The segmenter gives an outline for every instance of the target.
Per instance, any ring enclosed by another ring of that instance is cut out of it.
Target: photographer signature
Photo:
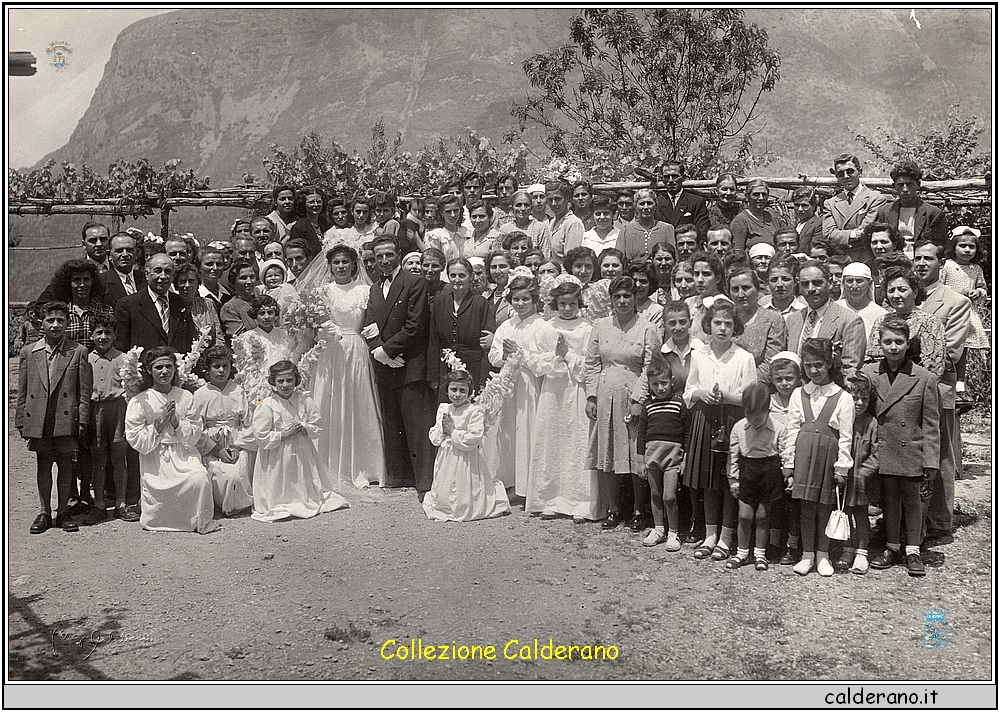
[[[70,642],[84,654],[83,659],[87,661],[100,646],[116,642],[122,642],[139,641],[136,637],[120,631],[94,631],[87,635],[82,636],[65,630],[54,630],[51,635],[51,639],[53,654],[57,657],[61,657],[57,647],[57,642],[65,643]]]

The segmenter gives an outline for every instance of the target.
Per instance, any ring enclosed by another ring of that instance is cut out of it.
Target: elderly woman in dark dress
[[[448,372],[448,366],[442,359],[442,349],[450,349],[462,360],[474,380],[477,390],[482,388],[489,370],[489,365],[485,358],[486,350],[491,344],[495,326],[496,311],[491,302],[471,289],[472,267],[467,258],[461,257],[450,260],[447,267],[449,282],[435,298],[430,308],[430,322],[427,363],[427,379],[433,390],[443,383]],[[439,400],[447,403],[447,394],[443,388]]]

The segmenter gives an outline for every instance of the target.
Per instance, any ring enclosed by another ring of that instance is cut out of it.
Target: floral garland
[[[251,332],[233,340],[232,344],[236,371],[234,381],[243,387],[245,393],[251,405],[259,404],[271,391],[264,372],[266,353],[265,345],[259,336]]]
[[[173,238],[177,239],[193,242],[196,247],[200,248],[201,244],[199,240],[195,237],[193,233],[188,232],[182,235],[175,233]]]
[[[505,362],[499,373],[492,374],[481,392],[473,401],[482,408],[484,415],[484,426],[487,431],[493,428],[498,422],[504,406],[513,397],[515,377],[525,360],[523,351],[519,348]]]
[[[206,325],[199,328],[199,336],[193,341],[191,350],[186,354],[180,354],[177,359],[177,367],[179,382],[181,387],[193,392],[206,383],[204,379],[198,376],[195,371],[202,354],[209,345],[211,340],[211,327]]]
[[[125,393],[126,400],[130,400],[136,395],[144,390],[142,386],[143,377],[142,375],[143,371],[140,360],[144,348],[140,346],[135,346],[123,355],[122,364],[119,370],[119,373]]]
[[[199,335],[192,343],[192,347],[189,353],[177,355],[177,372],[180,387],[192,392],[205,384],[205,380],[198,376],[194,372],[202,353],[211,341],[211,327],[203,326],[199,331]],[[130,400],[143,391],[144,369],[141,362],[141,357],[145,348],[141,346],[135,346],[125,353],[118,374],[122,382],[126,399]]]
[[[595,323],[598,319],[609,316],[612,311],[612,306],[609,291],[610,279],[601,279],[584,287],[583,296],[585,307],[583,316],[591,324]]]
[[[468,372],[467,366],[453,350],[445,348],[441,352],[441,361],[448,366],[450,371],[459,371]]]

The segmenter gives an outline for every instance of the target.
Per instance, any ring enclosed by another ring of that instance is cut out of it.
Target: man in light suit
[[[799,271],[798,284],[800,294],[807,303],[807,308],[793,313],[787,317],[788,349],[800,354],[802,342],[808,338],[827,338],[841,346],[841,358],[843,373],[847,379],[862,365],[867,347],[867,336],[862,318],[852,311],[831,301],[831,278],[826,264],[812,259],[803,264]]]
[[[939,282],[945,248],[929,240],[922,240],[914,245],[913,271],[923,283],[928,296],[919,306],[921,310],[938,317],[944,324],[947,356],[945,372],[939,382],[941,409],[941,462],[939,475],[932,483],[931,496],[924,523],[928,537],[939,538],[951,533],[954,502],[954,481],[961,468],[961,436],[955,405],[956,364],[964,353],[966,340],[971,330],[971,300]]]
[[[671,160],[662,165],[662,176],[667,194],[666,198],[658,197],[655,218],[665,222],[676,228],[685,223],[693,223],[697,228],[699,240],[705,242],[710,225],[710,220],[705,199],[683,190],[683,184],[685,177],[685,165],[679,161]]]
[[[384,236],[375,239],[373,249],[382,278],[372,284],[362,334],[370,346],[381,409],[386,462],[387,487],[415,486],[420,502],[432,485],[435,452],[427,434],[433,424],[435,401],[427,383],[426,362],[429,334],[429,316],[426,279],[399,269],[401,257],[394,237]]]
[[[99,276],[105,287],[105,303],[110,307],[115,308],[119,300],[138,291],[145,285],[146,279],[144,273],[135,269],[136,251],[135,240],[132,235],[126,232],[119,232],[112,237],[110,245],[111,254],[110,258],[111,268]]]
[[[873,264],[873,257],[870,246],[863,241],[863,229],[875,221],[879,208],[889,202],[887,196],[872,190],[860,183],[862,172],[859,159],[851,154],[842,154],[834,159],[834,167],[829,171],[838,178],[842,191],[825,201],[823,209],[823,235],[827,242],[843,251],[848,251],[852,261]]]
[[[117,303],[115,312],[117,325],[115,347],[122,351],[127,351],[137,345],[147,349],[156,346],[170,346],[180,353],[188,352],[197,333],[188,307],[179,295],[169,291],[175,271],[173,262],[164,254],[157,254],[146,260],[146,287],[122,299]]]
[[[883,205],[878,209],[876,222],[883,222],[895,227],[906,242],[913,244],[925,238],[943,246],[947,244],[947,221],[945,213],[938,208],[922,200],[918,196],[922,174],[918,166],[912,162],[903,162],[893,168],[890,174],[898,200]]]

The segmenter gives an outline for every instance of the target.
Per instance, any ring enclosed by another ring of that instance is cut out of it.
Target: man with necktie
[[[180,353],[189,352],[197,334],[189,309],[180,296],[169,291],[175,271],[174,262],[164,254],[155,254],[146,261],[146,286],[118,301],[115,312],[117,325],[115,347],[124,352],[137,345],[147,349],[156,346],[170,346]]]
[[[793,313],[787,318],[788,344],[790,349],[800,354],[802,344],[806,338],[827,338],[841,347],[841,359],[844,376],[848,378],[862,365],[867,345],[867,339],[863,320],[855,313],[831,300],[831,279],[827,264],[814,260],[809,260],[799,269],[798,282],[799,292],[806,302],[807,308]]]
[[[109,269],[108,260],[108,253],[110,234],[108,227],[102,223],[88,221],[82,229],[82,244],[86,254],[86,258],[97,265],[99,273],[104,273]]]
[[[114,308],[122,297],[134,294],[146,283],[145,274],[134,269],[136,257],[136,246],[134,237],[126,232],[118,232],[111,238],[110,247],[111,254],[110,259],[111,268],[101,275],[105,288],[105,303]]]
[[[880,207],[889,203],[888,197],[861,184],[862,169],[858,158],[851,154],[841,154],[835,158],[830,172],[837,178],[842,191],[825,201],[823,209],[823,235],[828,243],[849,254],[853,262],[863,262],[871,266],[874,260],[870,247],[863,238],[864,229],[875,221]]]
[[[373,250],[381,278],[372,284],[362,332],[369,345],[374,363],[375,378],[381,409],[386,462],[386,487],[416,486],[419,501],[431,489],[435,453],[427,435],[434,421],[435,401],[427,384],[426,358],[429,336],[429,316],[426,280],[401,269],[399,249],[393,236],[382,236],[374,239]]]

